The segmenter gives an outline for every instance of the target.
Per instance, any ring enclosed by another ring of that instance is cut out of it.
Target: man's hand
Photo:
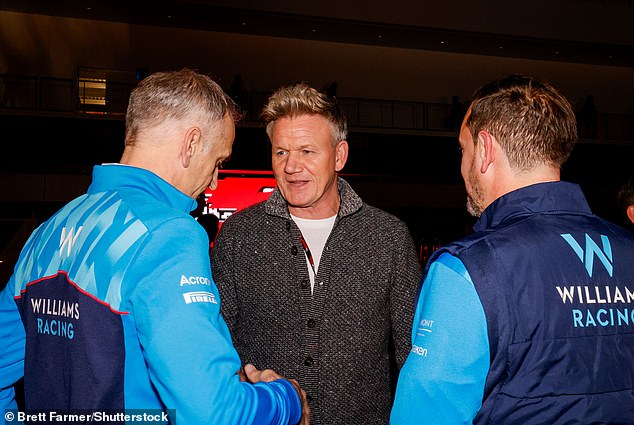
[[[305,391],[301,389],[297,381],[294,379],[285,378],[274,371],[270,369],[260,371],[250,364],[247,364],[244,368],[244,373],[249,382],[253,383],[260,382],[271,382],[280,379],[285,379],[292,383],[299,395],[302,406],[302,417],[298,425],[309,425],[310,421],[310,410]]]
[[[241,382],[249,382],[249,381],[246,376],[243,369],[241,367],[237,372],[238,375]]]

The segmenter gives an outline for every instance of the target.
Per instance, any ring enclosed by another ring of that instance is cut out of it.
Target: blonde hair
[[[270,137],[272,127],[276,120],[285,117],[295,117],[299,115],[319,115],[325,118],[332,127],[333,145],[347,138],[347,121],[345,116],[335,97],[324,94],[304,83],[299,83],[292,85],[283,87],[274,92],[269,98],[262,112],[261,117],[265,124],[267,133]]]

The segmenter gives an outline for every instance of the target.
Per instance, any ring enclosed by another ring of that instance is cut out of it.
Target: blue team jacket
[[[301,410],[296,392],[288,381],[252,385],[239,382],[240,361],[220,312],[219,295],[211,276],[206,233],[189,214],[196,202],[147,170],[114,164],[95,167],[92,184],[86,194],[69,203],[33,233],[22,252],[7,287],[0,294],[0,340],[4,341],[0,355],[0,409],[14,406],[12,384],[24,374],[25,400],[27,410],[83,410],[113,412],[129,409],[170,409],[170,418],[180,424],[216,424],[285,423],[298,421]]]
[[[445,251],[461,259],[470,275],[486,314],[491,361],[486,381],[482,406],[473,423],[536,424],[592,423],[634,423],[634,235],[593,215],[579,187],[568,183],[556,182],[533,185],[507,194],[490,205],[474,227],[475,234],[442,248],[430,260],[429,265]]]

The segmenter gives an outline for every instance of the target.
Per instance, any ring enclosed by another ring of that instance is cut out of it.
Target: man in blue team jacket
[[[401,372],[391,419],[392,424],[545,424],[634,423],[634,235],[592,214],[578,185],[560,182],[560,168],[569,156],[577,138],[574,112],[563,96],[549,84],[525,76],[510,76],[478,90],[463,122],[459,138],[462,151],[461,171],[466,185],[468,211],[479,218],[472,235],[440,249],[431,257],[419,295],[412,333],[412,349]]]
[[[230,155],[235,132],[233,103],[212,79],[189,70],[156,73],[143,80],[132,93],[126,117],[126,143],[121,163],[94,167],[93,181],[86,194],[69,203],[33,233],[22,252],[9,283],[0,295],[0,424],[21,419],[15,410],[13,384],[24,375],[25,409],[39,421],[55,423],[66,414],[93,415],[94,420],[121,423],[126,413],[135,421],[144,414],[182,424],[285,424],[299,422],[306,396],[298,386],[269,370],[260,372],[247,364],[243,378],[255,383],[241,382],[238,372],[241,363],[220,313],[220,299],[210,271],[207,233],[189,214],[196,204],[195,199],[206,187],[216,188],[218,166]]]

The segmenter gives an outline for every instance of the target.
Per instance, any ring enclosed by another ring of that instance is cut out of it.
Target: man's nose
[[[290,151],[287,156],[284,169],[285,173],[291,174],[299,172],[302,170],[302,163],[299,152]]]

